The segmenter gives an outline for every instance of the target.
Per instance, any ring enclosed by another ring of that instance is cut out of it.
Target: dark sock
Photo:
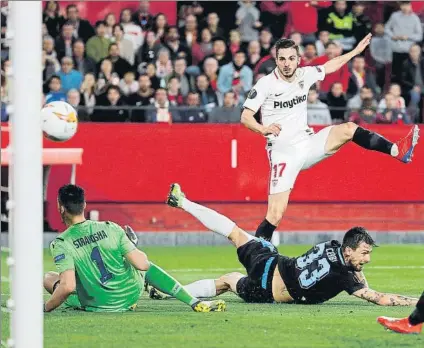
[[[413,313],[409,316],[409,321],[411,325],[416,325],[424,322],[424,291],[423,293],[418,301],[416,308]]]
[[[362,147],[369,150],[373,150],[391,155],[391,150],[393,143],[386,139],[382,136],[376,133],[370,131],[361,127],[358,127],[355,132],[352,139],[353,142]]]
[[[256,231],[255,236],[255,237],[262,238],[268,241],[270,241],[274,232],[276,228],[277,227],[269,223],[265,218],[262,223],[261,223]]]

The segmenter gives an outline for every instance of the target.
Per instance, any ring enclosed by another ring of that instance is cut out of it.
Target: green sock
[[[179,282],[159,267],[152,263],[150,263],[150,267],[146,273],[146,279],[150,285],[167,294],[174,297],[182,302],[187,304],[191,306],[195,303],[199,301],[198,299],[189,294]]]

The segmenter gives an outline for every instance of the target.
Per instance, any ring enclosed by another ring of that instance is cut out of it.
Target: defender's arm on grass
[[[330,74],[338,70],[344,65],[349,62],[352,58],[361,53],[362,53],[369,44],[371,40],[373,34],[369,34],[363,38],[353,50],[345,54],[338,57],[336,57],[330,60],[323,65],[326,74]]]
[[[75,291],[76,287],[75,273],[74,269],[70,269],[60,273],[59,279],[59,285],[57,286],[49,300],[45,303],[44,310],[45,312],[49,312],[55,309],[64,303],[69,296]]]
[[[418,299],[395,294],[390,294],[378,292],[367,287],[356,291],[352,294],[357,297],[368,301],[378,305],[385,306],[412,306],[417,304]]]

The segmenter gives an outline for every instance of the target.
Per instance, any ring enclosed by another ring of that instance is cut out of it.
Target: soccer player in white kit
[[[405,163],[410,162],[419,137],[419,129],[417,125],[413,125],[406,137],[395,143],[391,142],[380,135],[363,128],[351,122],[327,127],[315,134],[307,124],[307,95],[310,87],[318,81],[324,80],[325,76],[338,70],[355,56],[361,53],[369,45],[372,35],[368,34],[351,52],[335,58],[320,66],[298,67],[300,60],[299,49],[292,40],[281,39],[276,42],[276,67],[274,71],[260,79],[248,94],[241,117],[241,122],[252,131],[262,134],[267,138],[267,151],[271,170],[269,184],[268,208],[265,220],[258,226],[255,236],[270,240],[274,231],[280,222],[288,204],[290,193],[300,171],[309,168],[332,155],[347,142],[351,141],[364,148],[388,154]],[[255,120],[254,115],[260,108],[262,125]]]

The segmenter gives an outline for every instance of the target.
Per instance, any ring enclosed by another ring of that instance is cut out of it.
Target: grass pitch
[[[189,307],[174,300],[154,301],[143,296],[136,311],[131,313],[115,314],[87,313],[69,310],[59,310],[46,314],[44,323],[45,347],[94,347],[98,348],[171,347],[291,347],[424,347],[424,335],[414,336],[404,336],[384,331],[376,322],[376,316],[383,315],[404,317],[408,315],[414,307],[380,307],[344,294],[322,305],[300,305],[246,304],[233,295],[220,296],[227,301],[227,313],[193,313]],[[424,287],[424,245],[386,245],[374,250],[371,263],[364,270],[371,287],[377,290],[415,296],[419,297]],[[150,259],[166,269],[184,284],[203,278],[212,278],[236,270],[242,270],[233,247],[212,247],[144,248]],[[289,256],[295,256],[307,250],[310,246],[281,246],[280,252]],[[9,335],[9,315],[2,312],[2,340]],[[55,270],[50,256],[46,250],[44,259],[45,270]],[[8,284],[2,282],[2,306],[9,292]],[[2,276],[7,276],[6,255],[2,253]],[[30,283],[27,292],[31,291]]]

